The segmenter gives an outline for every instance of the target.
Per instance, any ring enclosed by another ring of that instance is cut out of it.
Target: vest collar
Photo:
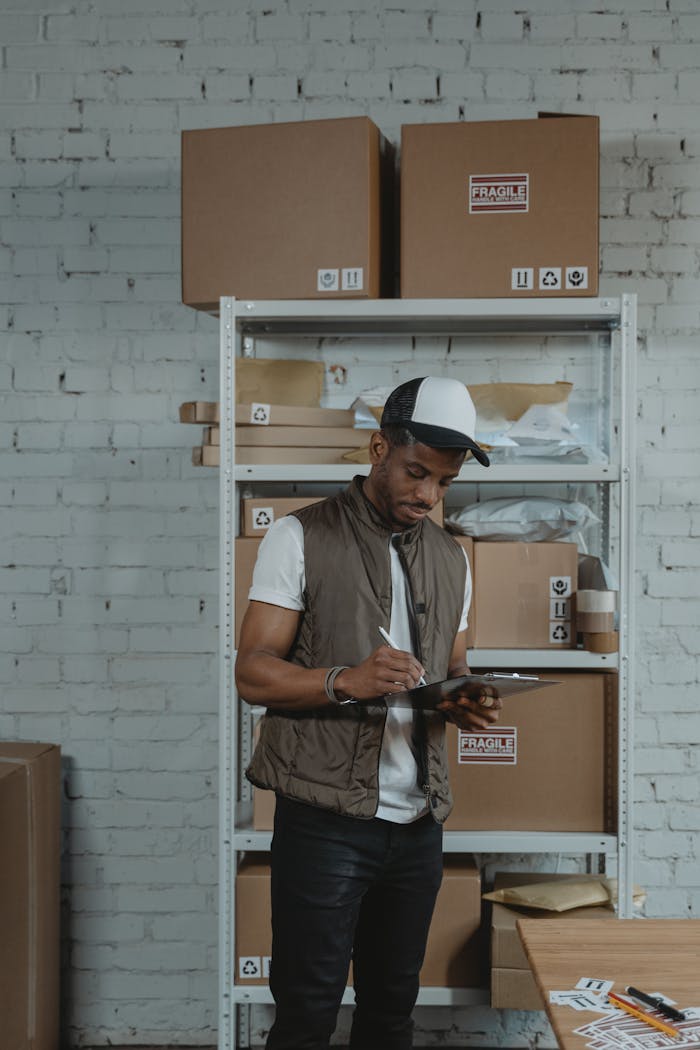
[[[354,512],[363,522],[374,530],[387,538],[394,536],[394,543],[403,546],[408,546],[416,542],[421,534],[424,522],[420,521],[413,526],[396,534],[390,524],[382,517],[377,509],[365,494],[364,489],[365,476],[361,475],[356,475],[346,490],[345,495]]]

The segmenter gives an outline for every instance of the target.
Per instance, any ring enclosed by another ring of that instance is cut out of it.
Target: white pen
[[[395,650],[399,650],[400,648],[383,627],[379,626],[378,629],[380,634],[388,646],[389,646]],[[424,686],[427,684],[425,679],[422,675],[419,679],[419,685]]]

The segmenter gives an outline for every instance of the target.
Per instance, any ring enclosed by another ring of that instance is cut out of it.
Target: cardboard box
[[[615,827],[616,675],[612,673],[546,671],[540,673],[543,678],[556,679],[560,684],[506,699],[499,722],[485,731],[467,733],[450,724],[446,726],[450,780],[455,806],[445,825],[447,830],[516,830],[608,833]]]
[[[355,413],[350,409],[339,409],[256,402],[236,405],[235,424],[263,426],[344,427],[354,427]]]
[[[219,423],[219,402],[190,401],[182,403],[179,408],[179,421],[183,423]]]
[[[401,295],[405,298],[576,296],[596,296],[598,289],[599,162],[599,120],[593,116],[543,115],[533,120],[439,123],[403,126],[401,143]]]
[[[268,984],[272,939],[271,928],[270,873],[269,857],[266,853],[246,853],[236,873],[235,912],[235,945],[234,984],[262,986]]]
[[[436,904],[420,980],[423,987],[472,987],[481,983],[485,970],[486,954],[480,932],[481,905],[480,898],[481,888],[479,871],[472,857],[459,855],[446,855],[443,881]],[[236,878],[236,916],[235,983],[249,985],[267,985],[271,950],[270,887],[270,868],[267,854],[248,853],[241,862]],[[352,985],[352,967],[347,982]]]
[[[389,146],[369,117],[358,117],[187,131],[182,132],[182,300],[187,305],[206,310],[218,309],[220,295],[231,295],[241,299],[377,298],[380,294],[380,230],[383,195],[390,180],[393,163]]]
[[[261,538],[240,537],[235,539],[234,549],[235,573],[234,607],[235,611],[235,646],[238,646],[242,620],[248,605],[248,594],[252,581],[254,567]]]
[[[615,919],[615,911],[611,908],[593,906],[570,909],[565,912],[551,912],[543,909],[512,907],[496,902],[491,902],[491,967],[526,970],[530,973],[530,966],[516,926],[517,920],[522,917],[554,920],[559,919]],[[514,872],[496,872],[494,879],[494,889],[557,881],[570,881],[579,882],[583,880],[599,881],[599,875],[579,873]]]
[[[491,903],[491,1007],[527,1010],[539,1010],[544,1009],[540,993],[533,975],[516,926],[518,918],[525,916],[537,919],[615,919],[615,914],[612,909],[601,907],[588,907],[572,909],[564,913],[557,913],[531,908],[512,908],[496,902]],[[579,881],[583,879],[597,879],[596,875],[574,874],[554,874],[539,872],[497,872],[494,877],[494,889],[557,880]]]
[[[359,447],[368,440],[370,432],[365,429],[349,427],[293,426],[279,426],[237,425],[235,429],[235,440],[243,455],[243,449],[249,447],[269,446],[284,447],[291,446],[317,448],[346,448]]]
[[[445,854],[443,880],[437,898],[420,978],[421,987],[479,987],[485,982],[487,951],[481,924],[481,876],[474,857],[470,855]]]
[[[575,543],[553,542],[522,543],[477,541],[474,545],[474,603],[476,610],[474,644],[475,648],[573,648],[576,642],[574,601],[577,582],[577,547]]]
[[[0,923],[2,930],[0,941],[0,1028],[3,1046],[15,1050],[59,1050],[59,905],[60,883],[60,748],[54,744],[1,742],[0,747]]]
[[[343,462],[343,454],[353,450],[344,448],[278,447],[255,447],[247,446],[237,450],[237,463],[245,465],[255,465],[304,464],[321,465],[338,464]],[[195,446],[192,451],[192,463],[196,466],[220,466],[220,446],[206,444],[201,446]]]
[[[325,465],[342,463],[344,454],[354,450],[348,446],[342,447],[282,446],[266,447],[243,446],[237,449],[236,458],[238,463],[254,465],[267,464],[302,464]]]
[[[241,529],[243,537],[254,536],[261,537],[276,520],[296,510],[320,501],[326,497],[319,496],[299,496],[301,497],[245,498],[241,499]]]
[[[475,646],[476,630],[476,605],[475,582],[474,553],[474,540],[470,537],[454,535],[454,539],[466,552],[471,572],[472,582],[472,599],[469,612],[467,632],[467,649],[471,649]]]
[[[491,973],[491,1007],[521,1010],[544,1010],[545,1007],[534,977],[530,970],[526,970],[502,968],[492,968]]]

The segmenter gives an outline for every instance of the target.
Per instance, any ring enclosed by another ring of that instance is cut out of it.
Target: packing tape
[[[583,645],[585,650],[598,653],[608,653],[617,652],[619,648],[619,633],[616,631],[583,633]]]
[[[582,612],[577,609],[576,620],[577,631],[582,632],[594,632],[599,633],[612,631],[614,627],[614,612]]]
[[[578,590],[576,596],[577,612],[600,613],[614,613],[616,605],[616,592],[609,590]]]
[[[37,984],[38,978],[36,953],[37,953],[38,887],[36,867],[36,795],[31,760],[19,757],[10,757],[0,756],[0,762],[23,767],[26,773],[27,787],[26,797],[27,801],[27,849],[28,883],[28,940],[27,963],[28,967],[27,980],[27,1032],[28,1040],[33,1046],[36,1034]]]

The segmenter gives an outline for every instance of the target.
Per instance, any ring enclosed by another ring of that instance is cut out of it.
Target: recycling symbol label
[[[239,956],[239,979],[254,979],[262,977],[262,973],[261,958],[257,956]]]
[[[560,621],[561,622],[550,622],[550,626],[549,639],[551,644],[563,644],[571,642],[571,629],[569,623]]]
[[[560,267],[539,267],[539,286],[540,290],[551,291],[562,289],[562,275]]]
[[[250,423],[258,425],[269,425],[270,421],[270,405],[262,403],[254,403],[249,407],[251,408],[250,417]]]
[[[274,521],[274,509],[270,506],[265,507],[258,507],[253,510],[253,529],[258,530],[267,530]]]

